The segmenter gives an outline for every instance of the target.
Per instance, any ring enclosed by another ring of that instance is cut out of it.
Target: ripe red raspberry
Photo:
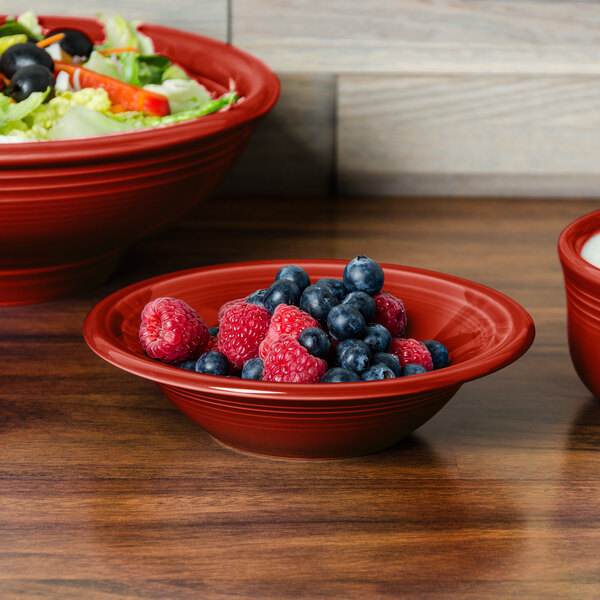
[[[211,351],[214,350],[218,350],[218,337],[216,336],[210,336],[205,352]]]
[[[206,348],[210,336],[206,324],[196,311],[184,301],[169,297],[162,297],[149,302],[142,311],[139,337],[142,347],[148,356],[162,361],[166,363],[177,363],[187,359],[198,358]]]
[[[401,366],[408,364],[417,364],[421,365],[428,371],[433,370],[433,364],[431,355],[425,344],[412,338],[393,338],[388,352],[398,357]]]
[[[297,340],[297,335],[282,334],[271,344],[268,354],[264,360],[263,377],[264,381],[292,383],[318,383],[327,370],[328,366],[326,361],[310,354]]]
[[[240,299],[235,299],[225,303],[219,308],[218,315],[218,321],[220,322],[224,314],[228,309],[237,304],[244,303],[245,303],[246,299],[247,298],[238,298]]]
[[[268,353],[271,345],[280,335],[285,334],[293,335],[296,339],[301,332],[310,327],[320,327],[317,321],[307,313],[303,311],[299,308],[291,305],[279,304],[276,308],[272,316],[268,332],[259,349],[259,356],[264,360]]]
[[[394,338],[402,335],[407,325],[407,315],[402,300],[390,293],[383,290],[373,296],[376,307],[376,313],[374,318],[374,322],[382,325],[388,329]]]
[[[218,343],[218,350],[225,354],[235,368],[240,369],[247,360],[257,357],[259,345],[267,333],[269,326],[270,316],[267,310],[260,306],[243,302],[239,302],[230,306],[224,313],[219,324]]]

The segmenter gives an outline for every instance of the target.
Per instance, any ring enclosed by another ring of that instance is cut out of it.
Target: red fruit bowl
[[[229,89],[231,78],[243,100],[228,110],[177,124],[115,134],[65,140],[0,144],[0,305],[36,303],[71,295],[99,284],[109,276],[125,249],[140,238],[177,219],[205,197],[220,182],[244,148],[258,118],[270,110],[278,98],[279,82],[274,73],[254,57],[225,43],[197,35],[160,26],[144,24],[139,29],[152,38],[157,52],[163,53],[189,70],[211,91],[221,94]],[[103,26],[98,20],[55,16],[40,16],[41,24],[50,29],[61,26],[80,29],[98,43],[104,39]]]
[[[294,263],[306,269],[313,281],[325,277],[341,278],[346,261],[332,260],[305,261],[264,261],[213,266],[164,275],[129,286],[105,298],[90,311],[84,325],[84,337],[91,349],[106,361],[124,370],[154,382],[181,411],[216,439],[231,447],[270,456],[304,458],[337,458],[361,455],[381,450],[394,444],[429,420],[445,405],[464,383],[500,369],[519,358],[530,346],[534,338],[534,322],[524,309],[508,297],[487,287],[448,275],[414,268],[383,264],[386,290],[403,299],[408,315],[407,335],[420,339],[437,339],[450,350],[451,366],[424,374],[381,381],[351,383],[291,384],[256,381],[199,374],[163,364],[149,358],[143,352],[138,337],[142,308],[152,299],[168,295],[184,300],[198,311],[209,326],[216,325],[219,306],[229,300],[246,296],[254,290],[269,287],[281,266]]]
[[[600,210],[581,217],[566,227],[560,235],[558,243],[558,252],[563,271],[566,297],[568,343],[573,364],[577,373],[584,384],[596,397],[600,398],[600,370],[598,366],[600,359],[600,269],[584,259],[580,254],[584,245],[593,235],[600,233]]]

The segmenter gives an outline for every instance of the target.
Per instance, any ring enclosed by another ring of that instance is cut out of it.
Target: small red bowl
[[[566,296],[568,342],[573,365],[581,380],[596,397],[600,398],[600,370],[598,366],[600,359],[600,269],[587,261],[581,255],[582,247],[593,235],[600,234],[600,210],[583,216],[570,224],[561,232],[558,242],[558,252],[563,271]]]
[[[163,53],[185,67],[211,91],[220,94],[228,90],[232,80],[243,100],[228,110],[177,124],[116,134],[66,140],[0,144],[0,305],[35,303],[68,296],[101,283],[115,267],[125,249],[143,236],[177,219],[205,197],[222,180],[246,144],[257,120],[271,109],[279,95],[279,82],[274,73],[254,57],[225,43],[197,35],[160,26],[143,24],[140,29],[152,38],[157,52]],[[40,23],[48,29],[64,26],[85,31],[98,43],[104,39],[103,26],[98,20],[55,16],[40,16]]]
[[[183,299],[196,309],[210,326],[217,324],[218,309],[226,301],[245,296],[257,289],[268,287],[281,267],[287,264],[296,264],[305,268],[313,280],[325,277],[341,278],[346,260],[310,260],[306,261],[265,261],[228,264],[183,271],[150,279],[125,288],[105,298],[90,311],[84,325],[84,337],[91,349],[106,361],[124,370],[154,382],[183,413],[224,444],[243,450],[272,456],[304,458],[336,458],[367,454],[391,446],[422,425],[440,410],[465,382],[498,370],[519,358],[530,346],[534,338],[534,322],[524,309],[508,297],[487,287],[448,275],[414,268],[384,264],[385,289],[403,299],[409,318],[407,334],[418,339],[436,339],[449,347],[452,366],[429,373],[384,381],[328,384],[283,384],[204,375],[163,364],[149,358],[143,352],[138,339],[141,312],[146,303],[157,297],[168,296]]]

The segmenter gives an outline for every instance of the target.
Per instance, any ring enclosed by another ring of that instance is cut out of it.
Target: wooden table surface
[[[598,207],[592,200],[322,199],[305,201],[277,198],[211,200],[184,220],[131,248],[117,273],[98,290],[44,305],[0,308],[0,599],[236,599],[284,600],[289,598],[540,599],[600,599],[600,406],[575,375],[566,346],[564,293],[555,244],[562,228],[577,217]],[[525,357],[496,374],[466,384],[437,416],[397,446],[378,454],[340,461],[290,461],[253,457],[224,448],[176,410],[154,385],[106,364],[90,351],[81,337],[82,322],[93,303],[125,285],[165,272],[215,263],[268,258],[351,258],[364,253],[379,261],[411,265],[459,275],[499,289],[521,303],[536,321],[537,339]]]

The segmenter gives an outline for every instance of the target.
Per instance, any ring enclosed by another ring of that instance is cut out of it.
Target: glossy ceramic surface
[[[600,232],[600,210],[583,216],[566,227],[561,233],[558,243],[558,251],[564,275],[566,297],[568,342],[571,356],[574,366],[581,380],[596,397],[600,397],[600,370],[598,366],[600,359],[600,269],[594,266],[581,257],[581,250],[586,241],[595,234]]]
[[[437,339],[449,347],[452,366],[422,375],[384,381],[336,384],[283,384],[218,377],[189,372],[157,362],[145,356],[138,341],[141,309],[152,299],[166,295],[183,299],[199,312],[210,326],[217,324],[218,309],[226,301],[245,296],[272,283],[278,270],[286,264],[298,264],[307,270],[313,281],[323,277],[341,277],[346,261],[297,261],[289,260],[230,264],[184,271],[155,278],[128,287],[104,299],[91,310],[84,324],[84,336],[91,349],[108,362],[124,370],[155,382],[179,409],[218,440],[241,450],[281,457],[334,458],[365,454],[389,447],[425,423],[443,407],[465,382],[498,370],[520,357],[530,346],[534,337],[534,322],[524,309],[503,294],[478,284],[443,274],[403,266],[383,265],[386,281],[384,288],[403,299],[409,316],[408,335],[421,339]]]
[[[80,139],[0,145],[0,305],[34,303],[70,295],[99,283],[109,275],[125,249],[141,237],[177,219],[210,192],[226,174],[245,146],[257,119],[270,110],[277,100],[280,85],[275,75],[261,62],[244,52],[219,41],[155,25],[143,25],[140,29],[153,39],[156,49],[184,66],[212,91],[222,93],[229,88],[231,77],[244,101],[228,110],[194,120],[157,128]],[[43,16],[39,20],[50,29],[63,25],[85,31],[97,41],[103,41],[102,24],[92,19]]]

